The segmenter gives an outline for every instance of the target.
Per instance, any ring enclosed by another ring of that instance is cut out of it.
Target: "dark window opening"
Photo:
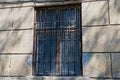
[[[34,74],[37,75],[43,75],[47,76],[51,75],[66,76],[77,76],[81,75],[82,71],[82,66],[81,42],[81,12],[80,5],[72,5],[68,6],[52,7],[40,8],[36,8],[35,13],[36,17],[35,28],[34,40],[35,38],[34,45],[34,58],[33,62],[34,66]]]

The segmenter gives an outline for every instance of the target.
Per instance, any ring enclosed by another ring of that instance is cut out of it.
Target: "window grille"
[[[82,60],[81,51],[81,19],[81,12],[80,5],[72,5],[68,6],[52,7],[50,7],[36,8],[35,14],[36,16],[35,34],[34,57],[34,71],[35,75],[49,75],[68,76],[74,76],[81,75],[82,69],[81,64]]]

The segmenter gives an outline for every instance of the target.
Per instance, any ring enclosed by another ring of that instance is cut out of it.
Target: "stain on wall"
[[[27,65],[32,66],[32,56],[27,56],[26,61]]]

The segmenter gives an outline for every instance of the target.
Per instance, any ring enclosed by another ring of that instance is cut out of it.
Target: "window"
[[[35,31],[34,40],[35,38],[34,47],[34,69],[34,74],[37,75],[43,75],[47,76],[51,75],[64,76],[76,76],[81,75],[82,69],[81,64],[82,60],[81,47],[81,19],[81,12],[80,5],[70,5],[68,6],[50,7],[36,8],[35,11],[36,18]]]

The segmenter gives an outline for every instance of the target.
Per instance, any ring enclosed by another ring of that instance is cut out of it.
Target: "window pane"
[[[81,22],[80,24],[80,17],[81,19],[80,14],[80,9],[78,7],[76,10],[76,27],[80,27]]]
[[[56,11],[54,9],[50,9],[46,10],[42,9],[44,10],[41,10],[36,13],[37,17],[37,26],[38,30],[40,28],[51,28],[51,27],[55,28],[56,26]]]
[[[68,9],[61,9],[60,12],[60,27],[62,28],[65,27],[63,28],[68,27],[69,27],[69,22],[68,24],[69,17],[69,13]]]
[[[60,59],[62,60],[61,65],[61,72],[65,75],[71,75],[78,74],[75,70],[76,66],[76,65],[80,65],[81,63],[80,62],[80,49],[79,42],[80,44],[79,39],[80,38],[75,36],[77,36],[75,32],[70,32],[72,33],[68,32],[70,33],[66,32],[62,33],[64,32],[61,33],[60,46]],[[79,69],[77,69],[80,70],[80,69],[80,66],[78,67]],[[79,72],[80,75],[80,71]]]

